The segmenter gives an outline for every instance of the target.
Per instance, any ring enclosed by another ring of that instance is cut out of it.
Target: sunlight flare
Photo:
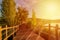
[[[59,6],[60,2],[59,4],[60,1],[56,0],[48,0],[44,1],[44,0],[40,2],[36,5],[38,6],[35,6],[35,10],[37,15],[39,15],[36,17],[40,18],[53,20],[58,19],[60,18],[60,4]]]

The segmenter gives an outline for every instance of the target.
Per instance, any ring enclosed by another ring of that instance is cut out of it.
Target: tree
[[[19,7],[16,9],[18,10],[17,15],[19,25],[20,24],[27,21],[28,13],[28,12],[25,8]]]
[[[15,17],[16,15],[16,11],[15,4],[14,0],[2,0],[2,15],[4,18],[9,24],[7,25],[13,26],[14,24]]]
[[[34,10],[32,10],[32,24],[35,25],[36,25],[36,15]]]

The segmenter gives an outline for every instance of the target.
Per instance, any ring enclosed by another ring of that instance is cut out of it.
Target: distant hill
[[[56,23],[60,23],[60,19],[53,20],[43,19],[37,19],[38,22],[38,20],[41,21],[48,22],[53,23],[51,22]]]
[[[54,20],[43,19],[37,18],[36,20],[37,24],[41,23],[39,24],[44,24],[49,23],[47,24],[52,23],[60,23],[60,19]],[[32,22],[32,18],[28,18],[31,20]]]

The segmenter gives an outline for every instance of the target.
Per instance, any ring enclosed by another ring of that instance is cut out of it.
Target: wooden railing
[[[15,33],[19,30],[19,26],[17,25],[18,26],[8,27],[7,24],[5,28],[2,28],[0,25],[0,40],[3,40],[1,39],[6,40],[11,36],[12,34],[14,39],[14,33]],[[5,37],[3,39],[3,34]]]
[[[60,31],[59,32],[60,28],[58,27],[60,27],[57,23],[55,26],[56,27],[54,27],[49,24],[48,25],[47,27],[45,26],[48,30],[48,40],[52,40],[50,38],[51,36],[51,28],[55,29],[54,30],[54,31],[52,30],[54,32],[55,32],[56,40],[60,40],[59,39],[58,35]],[[43,31],[43,33],[44,33],[44,32]]]

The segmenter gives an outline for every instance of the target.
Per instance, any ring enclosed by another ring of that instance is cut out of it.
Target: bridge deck
[[[20,26],[20,28],[18,29],[20,29],[17,34],[16,38],[13,39],[15,40],[45,40],[43,38],[38,35],[30,29],[27,27],[27,25],[22,24],[24,25]]]

